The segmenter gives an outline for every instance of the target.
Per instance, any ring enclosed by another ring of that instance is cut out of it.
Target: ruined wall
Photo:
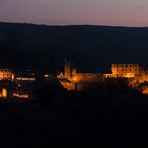
[[[77,90],[81,91],[85,90],[94,89],[99,87],[103,81],[103,76],[102,74],[94,73],[77,73],[76,75],[72,77],[72,82],[76,84],[77,86]]]
[[[112,74],[116,77],[135,77],[140,75],[141,67],[140,68],[139,64],[112,64],[111,67]]]
[[[66,89],[71,90],[76,90],[74,89],[81,90],[85,90],[93,88],[96,88],[103,83],[106,78],[128,78],[128,84],[130,87],[137,88],[141,83],[148,82],[148,70],[144,70],[139,64],[112,64],[111,67],[111,72],[113,72],[109,74],[91,73],[77,73],[76,68],[72,68],[71,64],[69,63],[65,63],[64,70],[64,74],[61,73],[61,74],[57,76],[60,80],[64,79],[68,81],[61,81],[61,83]]]
[[[148,82],[148,70],[142,70],[140,75],[139,78],[139,83],[141,83]]]
[[[77,83],[80,82],[98,82],[103,80],[103,75],[102,74],[92,73],[77,73],[73,78],[72,76],[72,80]]]

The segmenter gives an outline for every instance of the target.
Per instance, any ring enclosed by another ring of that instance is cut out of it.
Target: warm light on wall
[[[47,74],[44,75],[45,78],[49,78],[49,75]]]
[[[15,77],[13,73],[12,75],[12,81],[14,81],[14,77]]]
[[[135,77],[134,73],[127,73],[123,76],[129,78]]]
[[[145,95],[148,95],[148,86],[145,86],[141,88],[141,92]]]
[[[1,93],[0,94],[0,98],[6,98],[7,96],[7,89],[5,89],[3,88]]]
[[[7,96],[7,89],[2,89],[2,95],[5,99]]]
[[[75,75],[72,79],[74,83],[77,83],[78,81],[78,77],[76,76]]]
[[[17,77],[16,80],[21,81],[36,81],[36,78],[29,78]]]
[[[25,94],[13,93],[14,98],[15,97],[27,99],[29,98],[29,95],[27,94]]]
[[[0,69],[0,80],[12,80],[13,82],[13,75],[14,75],[10,69]]]

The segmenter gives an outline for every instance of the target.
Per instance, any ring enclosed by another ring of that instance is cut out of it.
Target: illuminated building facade
[[[6,98],[7,96],[7,89],[3,88],[2,89],[2,90],[0,94],[0,98]]]
[[[17,77],[16,80],[21,81],[36,81],[36,78],[32,77]]]
[[[74,66],[73,68],[71,63],[66,61],[64,67],[64,74],[62,73],[56,77],[60,80],[60,81],[64,88],[66,88],[68,90],[84,90],[95,87],[99,84],[97,83],[99,83],[103,81],[103,75],[99,73],[77,73],[77,71],[75,67]]]
[[[60,80],[60,81],[63,86],[68,90],[75,90],[77,85],[77,90],[84,90],[91,87],[88,86],[94,86],[104,81],[105,79],[110,78],[128,78],[129,82],[129,86],[134,87],[138,87],[140,83],[148,82],[148,70],[143,69],[139,64],[112,64],[111,67],[111,73],[107,74],[95,73],[77,73],[76,68],[72,68],[71,64],[70,63],[66,61],[64,68],[64,74],[62,73],[56,77]]]
[[[12,71],[13,70],[7,69],[0,69],[0,80],[8,80],[13,81],[14,79],[14,75]]]
[[[15,78],[17,81],[36,81],[36,75],[34,74],[18,74],[20,75],[17,74]]]
[[[141,68],[139,64],[112,64],[111,67],[111,72],[113,73],[109,74],[104,74],[104,77],[108,78],[113,77],[117,78],[119,77],[128,78],[132,78],[140,76],[142,68]]]
[[[139,64],[112,64],[111,69],[112,73],[118,77],[135,77],[140,75],[141,66],[140,68]]]
[[[138,64],[112,64],[111,67],[111,72],[113,73],[108,74],[104,74],[104,77],[107,78],[133,78],[137,80],[138,80],[139,83],[148,82],[148,69],[144,69],[143,67]]]

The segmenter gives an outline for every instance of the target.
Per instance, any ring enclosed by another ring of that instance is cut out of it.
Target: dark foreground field
[[[80,146],[82,146],[93,144],[91,147],[95,144],[101,147],[107,146],[108,147],[114,146],[123,147],[127,147],[131,144],[143,144],[143,145],[147,143],[148,124],[148,97],[137,94],[109,94],[98,94],[94,92],[90,92],[80,93],[70,92],[72,93],[66,93],[59,95],[55,94],[52,96],[44,96],[43,99],[39,98],[38,101],[25,103],[16,103],[11,101],[5,102],[0,102],[0,145],[3,147],[7,147],[14,148],[12,147],[27,148],[29,147],[34,148],[49,146],[54,145],[54,147],[59,146],[59,144],[69,144],[74,147],[78,147],[78,144],[84,144]]]

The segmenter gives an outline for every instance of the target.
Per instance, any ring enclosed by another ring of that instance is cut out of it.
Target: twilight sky
[[[111,25],[134,26],[148,26],[148,0],[0,0],[0,21],[17,22],[36,23],[40,24],[57,25],[86,24],[103,25]]]

